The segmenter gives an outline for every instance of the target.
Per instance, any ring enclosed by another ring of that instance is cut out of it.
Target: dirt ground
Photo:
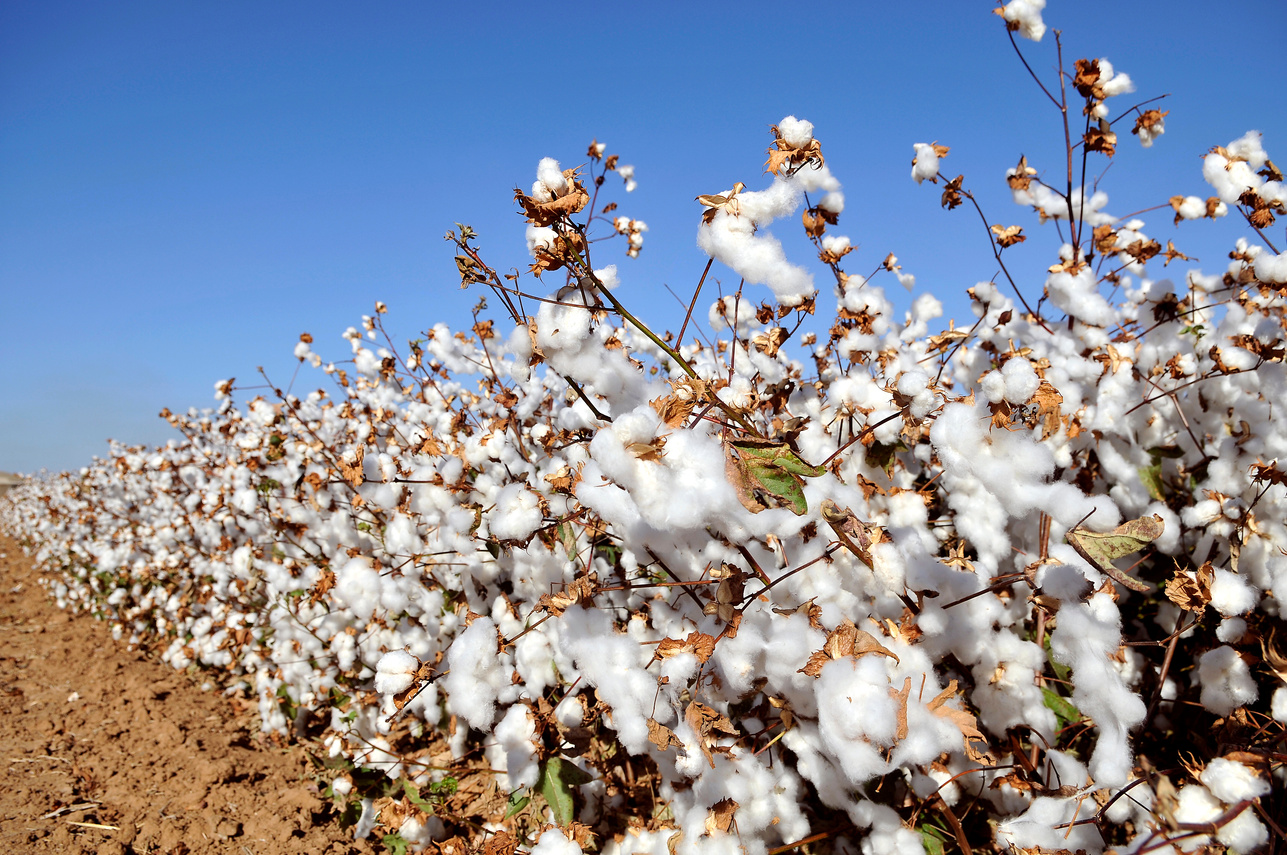
[[[106,626],[88,617],[70,617],[47,598],[30,563],[11,539],[0,538],[0,660],[0,759],[7,778],[0,787],[0,853],[140,853],[235,853],[245,855],[371,853],[377,850],[368,841],[354,842],[307,776],[307,761],[301,746],[276,746],[260,737],[245,703],[201,690],[191,677],[112,640]]]

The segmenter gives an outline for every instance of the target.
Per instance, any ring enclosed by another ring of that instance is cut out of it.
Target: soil
[[[354,840],[308,775],[309,763],[301,745],[276,745],[260,733],[250,713],[254,704],[200,688],[195,678],[112,639],[106,626],[87,616],[73,616],[57,608],[37,581],[37,573],[13,540],[0,536],[0,687],[0,760],[7,778],[0,787],[0,853],[139,853],[235,853],[245,855],[372,853],[378,844]]]

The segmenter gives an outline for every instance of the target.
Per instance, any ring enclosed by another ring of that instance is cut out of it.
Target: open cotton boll
[[[539,760],[533,739],[536,733],[535,724],[528,707],[515,703],[496,726],[493,735],[505,752],[510,791],[535,785],[539,774]]]
[[[504,486],[495,498],[494,508],[487,514],[488,528],[492,535],[500,540],[525,540],[542,524],[543,517],[538,504],[538,496],[526,487],[526,483],[513,483]]]
[[[450,671],[440,682],[448,697],[447,704],[448,710],[464,719],[470,726],[478,730],[489,730],[495,716],[496,704],[500,689],[510,682],[504,660],[497,655],[497,637],[495,624],[488,618],[478,618],[453,641],[447,652],[447,663]]]
[[[1046,287],[1054,304],[1071,316],[1088,325],[1104,327],[1110,326],[1115,321],[1115,313],[1111,305],[1098,291],[1097,277],[1092,268],[1087,265],[1074,275],[1065,271],[1061,271],[1050,274],[1046,282]]]
[[[536,845],[530,848],[529,855],[581,855],[582,851],[579,845],[566,837],[562,831],[556,828],[551,828],[541,833]]]
[[[1254,701],[1258,696],[1258,688],[1250,673],[1249,667],[1232,647],[1220,646],[1204,653],[1199,657],[1196,677],[1201,685],[1200,700],[1203,706],[1220,716],[1226,716],[1241,705]]]
[[[915,154],[911,176],[916,183],[920,184],[927,179],[935,180],[939,169],[939,157],[932,144],[914,143]]]
[[[1040,385],[1041,380],[1028,359],[1022,357],[1010,358],[1002,367],[1001,372],[1004,382],[1004,399],[1011,404],[1022,404],[1031,399]]]
[[[1215,570],[1210,586],[1211,606],[1226,617],[1246,614],[1255,607],[1259,599],[1259,592],[1241,575],[1225,570]]]
[[[1100,852],[1103,848],[1103,839],[1094,825],[1072,824],[1083,801],[1079,798],[1062,798],[1043,797],[1035,799],[1021,816],[1001,821],[997,826],[996,838],[1013,849],[1035,849],[1058,850]]]
[[[1251,809],[1244,809],[1241,813],[1218,829],[1216,836],[1217,840],[1225,845],[1235,855],[1251,852],[1267,842],[1269,838],[1268,830]]]
[[[818,707],[818,723],[819,731],[831,755],[836,758],[850,782],[858,786],[887,771],[888,766],[879,747],[891,745],[897,731],[898,709],[890,693],[890,682],[883,658],[873,655],[856,659],[837,659],[824,665],[815,684]]]
[[[1261,252],[1255,259],[1253,267],[1257,279],[1266,282],[1279,284],[1287,283],[1287,252],[1274,255],[1267,252]]]
[[[1100,85],[1107,98],[1135,91],[1134,83],[1127,74],[1118,72],[1106,58],[1098,58],[1098,62],[1100,70]]]
[[[1229,805],[1236,804],[1244,800],[1254,799],[1269,793],[1271,789],[1270,783],[1255,771],[1242,763],[1224,758],[1218,758],[1211,761],[1199,776],[1201,781],[1214,796]]]
[[[777,127],[782,139],[795,148],[802,148],[806,146],[814,139],[813,135],[814,127],[811,122],[800,120],[793,116],[787,116],[778,123]]]
[[[1096,594],[1084,603],[1065,603],[1060,612],[1058,625],[1051,635],[1050,645],[1053,659],[1074,669],[1072,702],[1095,721],[1100,734],[1089,763],[1091,774],[1099,786],[1121,787],[1129,780],[1132,770],[1132,754],[1128,737],[1129,730],[1143,721],[1146,711],[1143,701],[1127,687],[1110,660],[1120,644],[1120,615],[1112,598],[1105,594]]]
[[[374,682],[375,690],[384,695],[396,695],[410,687],[420,666],[419,659],[407,652],[400,649],[384,654],[379,661]]]
[[[331,594],[342,605],[347,607],[355,616],[364,621],[369,621],[380,604],[381,590],[380,574],[374,569],[369,559],[359,556],[352,559],[335,571],[336,582]]]
[[[1008,22],[1018,25],[1019,31],[1022,36],[1033,41],[1040,41],[1047,30],[1041,16],[1041,11],[1045,8],[1046,0],[1012,0],[1000,10],[1003,18]]]
[[[537,176],[538,182],[546,187],[551,195],[556,198],[565,194],[570,189],[567,181],[563,174],[558,161],[550,157],[545,157],[538,163]]]

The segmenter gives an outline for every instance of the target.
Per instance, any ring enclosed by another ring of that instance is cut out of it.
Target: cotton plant
[[[995,184],[1029,221],[986,228],[1002,277],[969,287],[973,323],[941,325],[942,303],[925,293],[899,318],[881,284],[916,285],[889,251],[867,277],[846,271],[858,246],[839,230],[845,194],[811,122],[790,115],[774,125],[764,176],[698,197],[697,242],[710,258],[677,334],[659,333],[635,315],[628,263],[601,263],[595,234],[613,236],[633,258],[647,226],[598,202],[609,171],[633,190],[634,172],[593,142],[585,172],[541,158],[529,191],[515,190],[532,257],[526,274],[500,274],[465,224],[448,233],[462,286],[486,289],[505,314],[489,319],[481,299],[468,332],[435,325],[401,348],[386,331],[384,302],[343,335],[346,359],[330,363],[308,333],[293,348],[328,388],[282,390],[238,404],[235,380],[216,383],[217,408],[163,414],[186,438],[152,449],[114,444],[106,460],[11,491],[2,518],[38,560],[58,604],[108,620],[117,639],[158,649],[171,665],[219,674],[232,693],[252,694],[265,732],[316,741],[330,795],[350,807],[359,834],[381,830],[419,849],[455,836],[496,855],[530,852],[764,853],[808,841],[841,852],[918,852],[946,847],[1142,851],[1218,844],[1247,853],[1267,840],[1283,777],[1272,748],[1287,721],[1287,638],[1273,629],[1287,585],[1287,445],[1283,422],[1285,257],[1264,235],[1283,207],[1281,178],[1255,132],[1208,152],[1201,171],[1216,195],[1173,197],[1174,225],[1239,212],[1250,226],[1223,270],[1152,277],[1185,255],[1149,236],[1147,221],[1114,217],[1107,191],[1048,186],[1022,157]],[[1058,90],[1089,118],[1067,164],[1114,156],[1116,140],[1104,101],[1130,92],[1130,80],[1104,59],[1077,61]],[[913,181],[937,185],[943,208],[973,207],[986,226],[992,197],[946,172],[950,148],[914,143]],[[1017,0],[998,9],[1010,30],[1040,40],[1044,2]],[[817,260],[791,259],[772,231],[798,212]],[[1042,269],[1013,270],[1006,249],[1054,230]],[[703,283],[716,263],[744,278],[744,287],[698,308]],[[1134,107],[1142,145],[1162,133],[1161,119]]]

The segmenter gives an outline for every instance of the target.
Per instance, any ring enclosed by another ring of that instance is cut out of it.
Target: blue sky
[[[689,295],[706,259],[695,246],[699,193],[720,193],[737,180],[758,189],[770,125],[789,113],[810,120],[848,200],[838,231],[860,246],[847,269],[866,274],[891,250],[918,280],[913,295],[885,281],[900,305],[928,290],[961,316],[963,289],[997,272],[975,214],[938,208],[938,189],[909,180],[912,143],[936,140],[953,148],[943,166],[978,191],[991,222],[1023,224],[1031,240],[1008,251],[1007,262],[1036,295],[1057,243],[1010,201],[1003,174],[1023,153],[1043,174],[1061,175],[1062,125],[1019,64],[988,2],[538,4],[66,3],[45,1],[0,5],[0,365],[0,470],[73,469],[106,452],[106,437],[153,444],[173,435],[155,413],[211,405],[213,381],[232,376],[251,383],[260,364],[281,382],[293,371],[292,347],[301,331],[313,333],[317,352],[342,360],[349,350],[338,336],[379,298],[390,305],[389,326],[403,340],[439,320],[464,328],[477,293],[460,291],[444,232],[457,220],[474,226],[486,256],[499,267],[526,267],[522,220],[513,213],[512,187],[530,185],[542,155],[575,166],[594,137],[637,168],[638,190],[614,198],[651,227],[639,260],[602,248],[596,263],[619,262],[623,300],[660,328],[677,328],[683,313],[664,286]],[[1044,21],[1064,32],[1065,60],[1104,55],[1136,81],[1137,93],[1110,100],[1116,117],[1137,100],[1169,92],[1165,137],[1143,151],[1122,122],[1119,154],[1103,182],[1115,215],[1149,207],[1175,194],[1211,195],[1200,174],[1201,154],[1254,128],[1262,131],[1270,156],[1287,162],[1286,76],[1278,48],[1287,13],[1282,0],[1133,2],[1051,0]],[[1232,238],[1245,232],[1232,218],[1172,226],[1168,210],[1146,216],[1148,234],[1200,258],[1204,271],[1222,270]],[[1049,33],[1040,44],[1019,40],[1030,64],[1054,85],[1054,40]],[[811,263],[796,220],[773,226],[795,262]],[[716,267],[726,289],[737,279]]]

